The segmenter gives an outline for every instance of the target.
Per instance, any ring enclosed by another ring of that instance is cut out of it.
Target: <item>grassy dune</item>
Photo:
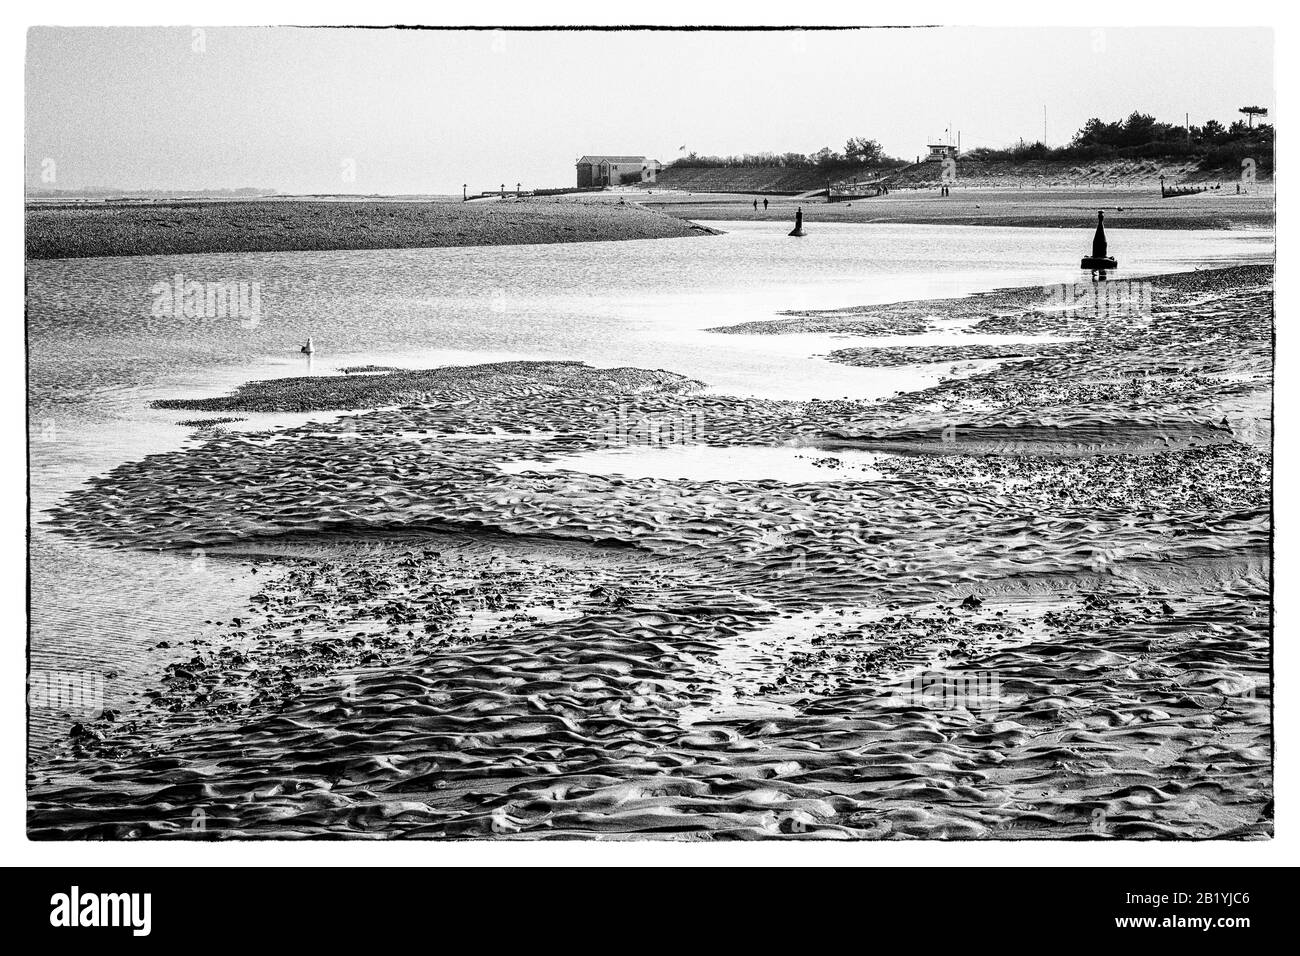
[[[1201,184],[1223,182],[1229,190],[1240,178],[1240,168],[1230,166],[1203,169],[1194,160],[1118,160],[1083,162],[1056,160],[985,160],[961,158],[956,167],[957,182],[967,186],[1026,188],[1049,186],[1067,189],[1094,186],[1120,186],[1158,189],[1160,177],[1164,176],[1169,184],[1184,183]],[[943,165],[938,162],[922,162],[885,176],[892,188],[940,185],[943,180]],[[1258,179],[1271,181],[1261,168]]]
[[[1171,184],[1224,182],[1230,190],[1240,178],[1240,169],[1232,165],[1204,170],[1193,160],[1115,160],[1086,162],[1034,159],[1020,161],[961,158],[957,166],[957,178],[961,185],[1018,189],[1049,187],[1071,189],[1095,186],[1157,187],[1162,175]],[[898,168],[844,168],[729,166],[707,167],[668,167],[662,171],[653,189],[673,189],[695,193],[751,193],[761,195],[791,195],[825,189],[829,183],[851,179],[868,180],[879,177],[895,190],[939,185],[943,181],[944,165],[937,162],[922,162]],[[1271,178],[1261,166],[1258,179],[1271,182]]]
[[[26,213],[26,256],[35,259],[199,253],[366,249],[524,244],[683,237],[708,232],[698,226],[630,204],[580,204],[550,200],[511,200],[480,202],[276,201],[70,205],[29,204]]]
[[[843,172],[831,174],[817,168],[787,167],[669,167],[660,173],[658,183],[653,188],[667,188],[699,193],[728,192],[747,192],[761,194],[797,194],[825,188],[830,180],[846,178]]]

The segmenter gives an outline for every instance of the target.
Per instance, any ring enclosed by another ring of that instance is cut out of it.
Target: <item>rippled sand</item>
[[[1271,269],[1239,269],[1162,278],[1140,313],[1084,316],[1045,308],[1023,292],[956,306],[905,304],[832,319],[927,328],[930,313],[978,309],[977,324],[1079,339],[879,403],[758,401],[712,395],[672,373],[528,362],[262,383],[220,400],[177,401],[176,414],[352,407],[355,414],[271,433],[219,431],[187,448],[123,465],[63,501],[48,517],[59,534],[109,547],[200,549],[258,582],[238,614],[168,640],[148,702],[107,719],[81,721],[66,744],[32,766],[29,831],[34,838],[436,837],[881,838],[1254,838],[1272,834],[1269,653]],[[785,481],[739,474],[716,481],[502,468],[504,462],[570,462],[604,449],[667,442],[716,446],[812,445],[835,480]],[[867,477],[836,459],[835,447],[881,451]]]

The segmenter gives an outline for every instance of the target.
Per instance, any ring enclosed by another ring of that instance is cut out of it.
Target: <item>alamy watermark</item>
[[[105,678],[102,672],[83,670],[43,670],[33,669],[29,674],[27,688],[28,707],[33,710],[47,710],[82,716],[97,716],[103,712],[105,697]]]
[[[150,936],[152,894],[147,892],[85,892],[77,885],[72,885],[67,893],[57,893],[51,896],[49,922],[54,928],[93,928],[110,927],[130,929],[134,937]]]
[[[984,718],[997,711],[1000,694],[1000,682],[997,672],[985,670],[956,672],[928,670],[917,674],[911,680],[892,691],[892,696],[907,706],[916,706],[940,710],[966,710]]]
[[[150,315],[156,317],[204,319],[237,318],[245,328],[256,327],[262,318],[261,285],[258,281],[236,280],[198,281],[176,272],[170,280],[157,282],[150,289],[151,300]]]
[[[1043,290],[1047,296],[1047,306],[1061,310],[1066,316],[1100,315],[1149,315],[1152,308],[1152,283],[1147,280],[1135,279],[1101,282],[1060,283],[1045,285]]]
[[[631,412],[626,405],[621,404],[615,409],[598,415],[597,432],[604,444],[615,446],[639,445],[658,446],[702,443],[704,434],[704,416],[700,409],[683,409],[656,415]]]

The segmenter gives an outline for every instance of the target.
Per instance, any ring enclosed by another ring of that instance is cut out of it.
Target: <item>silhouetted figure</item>
[[[803,237],[805,234],[802,225],[803,219],[802,208],[801,206],[797,208],[795,223],[795,228],[789,234],[789,236],[796,237]]]
[[[1082,259],[1080,268],[1090,270],[1095,276],[1098,272],[1104,280],[1106,270],[1118,268],[1118,264],[1114,257],[1107,257],[1107,242],[1103,222],[1104,214],[1099,210],[1097,227],[1094,235],[1091,255]]]
[[[767,198],[764,198],[763,203],[764,212],[765,211],[767,211],[769,203]]]

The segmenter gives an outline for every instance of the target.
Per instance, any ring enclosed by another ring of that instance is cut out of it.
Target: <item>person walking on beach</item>
[[[768,207],[768,199],[764,197],[763,204],[764,211],[767,211]]]
[[[758,203],[757,199],[753,199],[753,208],[756,213],[758,207]]]

